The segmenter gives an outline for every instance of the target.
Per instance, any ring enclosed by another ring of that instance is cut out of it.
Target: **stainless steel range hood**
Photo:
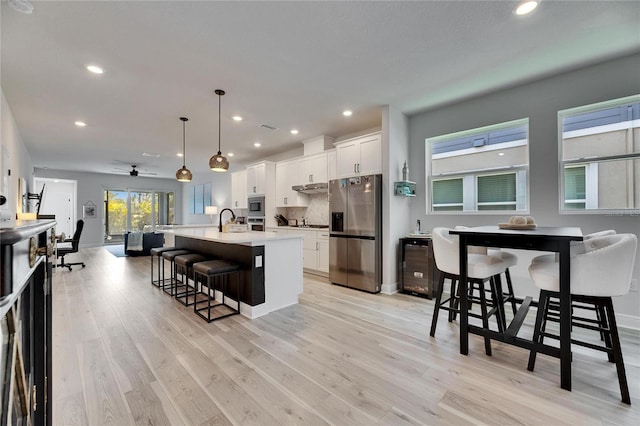
[[[305,194],[309,194],[326,193],[328,192],[328,183],[311,183],[304,185],[298,185],[292,186],[292,190]]]

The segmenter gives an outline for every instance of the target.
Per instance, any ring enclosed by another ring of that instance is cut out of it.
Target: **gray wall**
[[[103,229],[103,205],[104,189],[156,190],[175,193],[176,217],[176,223],[182,223],[182,211],[180,206],[184,205],[182,195],[182,184],[174,179],[163,179],[143,177],[133,177],[126,175],[117,175],[68,171],[36,168],[33,175],[37,177],[77,180],[77,205],[76,218],[80,220],[83,216],[83,205],[89,201],[93,202],[97,207],[97,217],[93,219],[86,219],[80,243],[80,247],[90,247],[102,245],[104,240]]]
[[[212,204],[218,207],[218,212],[227,207],[231,208],[231,171],[225,173],[213,172],[209,172],[201,174],[194,174],[192,182],[183,184],[184,192],[182,207],[183,224],[211,224],[211,216],[204,214],[190,214],[188,202],[188,192],[189,188],[195,185],[210,183],[212,192],[211,196]],[[215,217],[213,223],[219,223]],[[228,213],[225,213],[225,219],[227,219]]]
[[[23,178],[27,184],[27,190],[33,192],[31,185],[32,170],[33,168],[30,156],[23,142],[18,128],[11,110],[4,95],[3,91],[0,90],[1,95],[0,104],[0,139],[1,143],[0,152],[0,186],[0,192],[8,199],[4,206],[0,206],[0,220],[15,219],[15,215],[21,208],[21,198],[18,193],[18,184],[19,178]]]
[[[565,109],[632,95],[640,93],[640,54],[635,54],[476,98],[412,116],[409,123],[411,177],[417,181],[418,193],[411,207],[410,224],[421,218],[426,230],[438,226],[470,225],[475,226],[504,222],[508,215],[427,215],[425,193],[425,139],[453,132],[529,117],[530,181],[530,199],[531,213],[539,224],[558,226],[579,226],[584,234],[605,229],[614,229],[620,233],[634,233],[640,237],[640,219],[637,215],[573,214],[560,215],[558,203],[558,144],[557,111]],[[616,308],[624,321],[638,325],[640,320],[640,297],[638,291],[632,291],[629,296],[615,300]],[[518,252],[520,259],[514,278],[519,295],[526,294],[537,295],[526,270],[531,256],[539,253]],[[640,254],[635,264],[634,279],[639,279]]]

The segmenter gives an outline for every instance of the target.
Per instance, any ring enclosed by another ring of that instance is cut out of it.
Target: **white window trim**
[[[497,169],[481,169],[465,172],[472,178],[473,192],[473,210],[464,210],[465,206],[465,201],[464,197],[466,186],[463,180],[463,211],[435,211],[432,202],[432,184],[434,179],[451,178],[458,176],[465,176],[465,174],[441,174],[436,176],[432,176],[431,171],[431,162],[433,158],[431,155],[431,147],[432,143],[455,137],[458,137],[522,123],[529,123],[529,119],[525,118],[508,122],[445,135],[431,138],[425,138],[425,203],[425,213],[428,215],[444,216],[445,215],[484,215],[488,216],[503,215],[511,212],[526,215],[530,214],[530,180],[528,177],[529,165],[520,165],[507,169],[503,168]],[[516,180],[517,190],[517,206],[515,211],[489,210],[476,210],[475,205],[476,190],[474,176],[481,172],[485,173],[491,171],[495,171],[497,175],[499,171],[514,171],[518,173]],[[502,149],[510,143],[492,145]],[[527,146],[528,151],[528,138],[523,145]],[[527,159],[530,157],[527,151]],[[512,142],[518,143],[521,141],[514,141]]]
[[[523,214],[528,214],[529,212],[527,203],[526,191],[528,187],[527,172],[526,167],[519,170],[505,169],[496,170],[496,173],[484,173],[480,174],[474,173],[452,175],[444,177],[438,176],[426,177],[429,184],[429,194],[427,194],[427,214],[441,215],[448,214],[473,214],[488,215],[505,214],[509,212]],[[516,202],[495,202],[477,203],[477,178],[481,176],[492,176],[502,174],[516,174]],[[463,203],[447,203],[431,205],[431,196],[434,180],[441,180],[458,179],[463,178]],[[485,206],[492,205],[516,205],[516,210],[478,210],[479,205]],[[448,207],[457,207],[462,206],[464,210],[460,211],[456,210],[436,211],[435,208]]]
[[[603,133],[615,130],[627,129],[640,126],[640,120],[628,120],[623,122],[566,132],[562,132],[563,117],[625,104],[638,101],[640,95],[633,95],[627,97],[560,111],[557,112],[558,176],[558,207],[560,215],[640,215],[640,209],[613,209],[599,208],[598,191],[598,161],[604,159],[600,157],[587,158],[578,160],[593,160],[588,163],[571,163],[577,159],[569,159],[563,160],[563,138],[571,138],[593,134]],[[565,199],[564,188],[564,166],[579,164],[588,166],[585,172],[587,202],[584,209],[574,210],[564,208]],[[631,153],[628,159],[638,158],[638,154]]]

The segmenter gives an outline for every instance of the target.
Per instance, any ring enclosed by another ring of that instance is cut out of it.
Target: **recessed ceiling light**
[[[75,124],[78,127],[85,127],[86,125],[86,123],[82,121],[75,121],[74,125]]]
[[[260,147],[261,145],[261,143],[257,142],[255,143],[254,144],[255,147]]]
[[[230,152],[228,153],[227,154],[228,157],[232,157],[235,155],[231,152]]]
[[[347,117],[351,116],[352,115],[352,111],[350,110],[345,110],[344,112],[343,110],[343,115]]]
[[[534,11],[537,7],[540,1],[536,0],[522,0],[522,1],[518,3],[518,4],[514,10],[514,13],[519,16],[522,16],[530,13]]]
[[[85,68],[87,68],[87,70],[95,74],[102,74],[104,73],[103,69],[95,65],[89,65]]]
[[[8,2],[11,7],[15,10],[19,12],[27,14],[31,14],[32,13],[34,8],[33,5],[26,0],[9,0]]]
[[[182,153],[177,153],[176,155],[179,157],[183,157],[184,154]]]
[[[295,135],[299,133],[298,130],[294,129],[293,128],[290,132],[290,133]]]
[[[240,116],[236,116],[238,115],[232,117],[234,121],[241,121],[244,119]]]
[[[504,152],[501,152],[497,154],[500,156],[504,156],[505,155]]]

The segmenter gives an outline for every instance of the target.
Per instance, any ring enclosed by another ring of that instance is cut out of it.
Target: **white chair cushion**
[[[637,237],[633,234],[618,234],[592,238],[577,246],[577,250],[571,255],[571,293],[578,295],[610,297],[628,294],[637,248]],[[532,262],[529,268],[530,275],[537,288],[552,291],[559,291],[559,264],[555,262],[546,262]]]
[[[459,275],[459,246],[457,236],[449,234],[449,228],[440,228],[432,229],[432,236],[434,255],[438,269],[453,275]],[[504,272],[507,266],[500,256],[489,256],[484,254],[468,253],[468,276],[471,278],[484,279]]]
[[[487,252],[488,256],[495,256],[500,258],[504,261],[507,268],[510,268],[517,265],[518,261],[518,257],[514,254],[500,249],[489,248]]]
[[[588,234],[583,236],[583,241],[572,242],[570,248],[571,255],[575,255],[579,253],[583,253],[587,251],[584,247],[585,241],[589,240],[593,238],[598,238],[604,236],[613,235],[617,234],[615,230],[606,230]],[[532,263],[547,262],[557,262],[559,257],[557,253],[547,254],[538,256],[531,260]]]

